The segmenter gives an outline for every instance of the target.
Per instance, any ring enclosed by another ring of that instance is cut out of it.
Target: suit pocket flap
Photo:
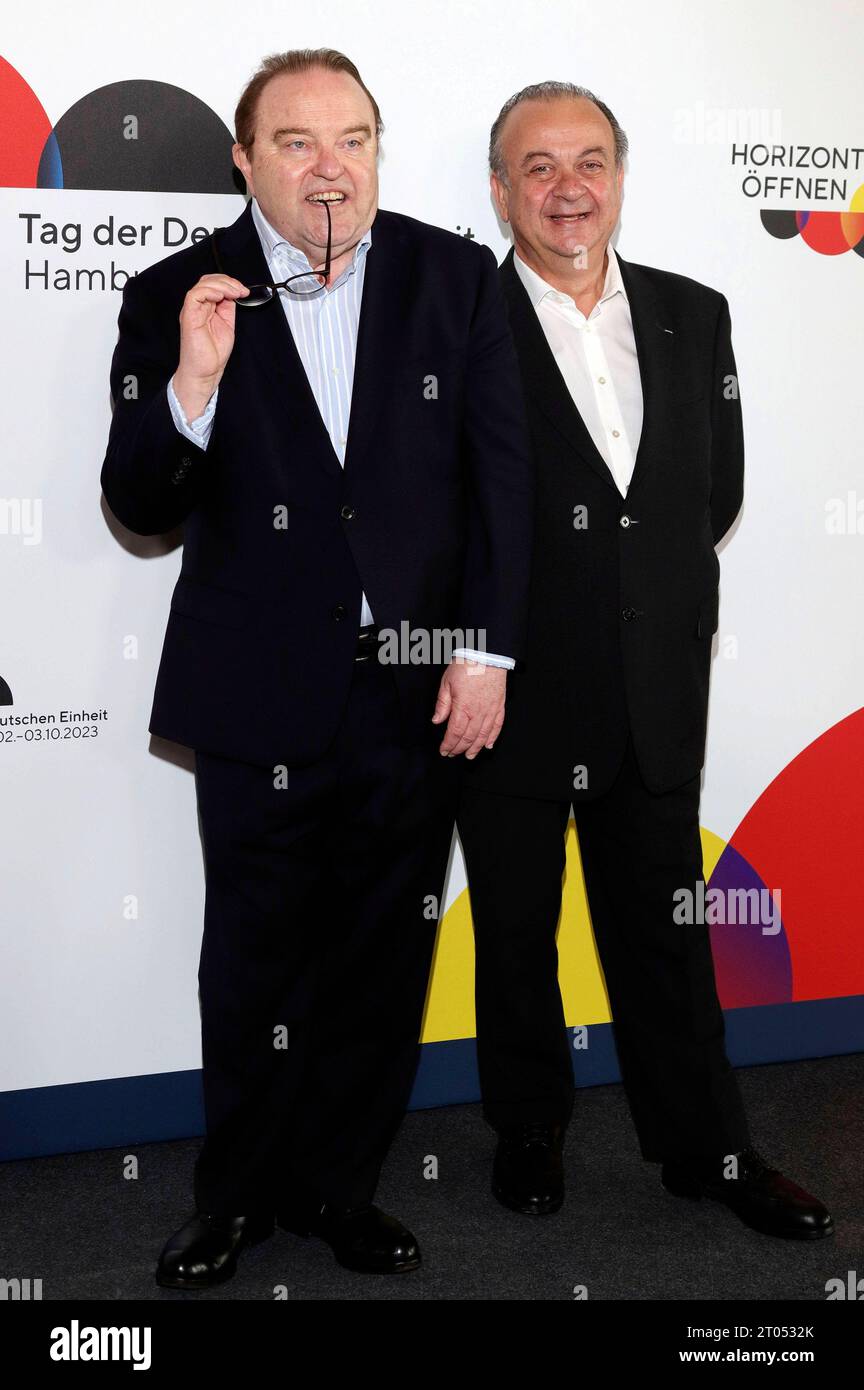
[[[249,598],[245,595],[188,579],[181,576],[177,581],[171,602],[171,611],[222,626],[240,629],[246,626],[249,618]]]

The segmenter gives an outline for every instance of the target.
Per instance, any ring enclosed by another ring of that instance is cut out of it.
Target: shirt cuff
[[[485,652],[481,652],[471,649],[459,648],[452,651],[451,658],[462,657],[480,663],[510,670],[515,668],[515,660],[509,657]]]
[[[174,390],[172,377],[167,389],[169,406],[175,425],[180,433],[203,449],[206,449],[211,434],[219,387],[213,392],[203,412],[195,421],[189,422]]]

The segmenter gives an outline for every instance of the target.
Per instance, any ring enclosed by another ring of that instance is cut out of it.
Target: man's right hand
[[[180,316],[181,341],[180,362],[173,378],[174,390],[188,420],[195,420],[202,414],[211,396],[218,386],[234,345],[235,301],[248,293],[247,287],[230,276],[215,273],[203,276],[186,294]]]

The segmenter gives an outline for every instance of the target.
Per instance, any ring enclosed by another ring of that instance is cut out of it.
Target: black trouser
[[[708,926],[675,924],[673,892],[684,887],[694,891],[703,871],[698,817],[700,778],[659,796],[645,790],[630,743],[612,788],[593,799],[575,803],[574,811],[593,929],[611,1005],[619,1064],[644,1159],[736,1152],[750,1143],[737,1081],[725,1054],[723,1017],[717,997]],[[569,804],[488,793],[464,786],[457,822],[468,874],[476,947],[477,1048],[485,1117],[496,1129],[515,1122],[569,1123],[574,1097],[572,1061],[557,978],[556,929],[560,912]]]
[[[403,740],[392,669],[373,660],[356,663],[346,712],[333,744],[320,762],[287,772],[282,787],[277,772],[197,752],[196,783],[206,866],[205,920],[199,970],[206,1137],[195,1171],[195,1196],[199,1208],[231,1214],[275,1210],[301,1195],[345,1205],[371,1200],[384,1158],[409,1099],[418,1053],[419,1034],[454,822],[459,769],[456,761],[439,756],[440,728],[423,746]]]

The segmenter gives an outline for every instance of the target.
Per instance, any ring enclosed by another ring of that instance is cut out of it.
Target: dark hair
[[[258,103],[261,93],[270,80],[284,73],[295,74],[317,69],[346,73],[355,80],[370,100],[374,115],[376,137],[380,138],[384,128],[377,103],[363,82],[356,65],[348,58],[333,48],[291,50],[265,57],[241,94],[235,113],[235,139],[247,152],[253,146]]]
[[[507,184],[507,172],[502,149],[501,136],[504,122],[512,109],[526,100],[540,100],[549,101],[561,98],[583,98],[592,102],[608,119],[613,130],[615,159],[617,165],[621,164],[629,149],[627,136],[609,107],[586,88],[568,82],[546,81],[523,88],[512,96],[503,106],[491,129],[489,151],[489,164],[491,169],[503,183]]]

